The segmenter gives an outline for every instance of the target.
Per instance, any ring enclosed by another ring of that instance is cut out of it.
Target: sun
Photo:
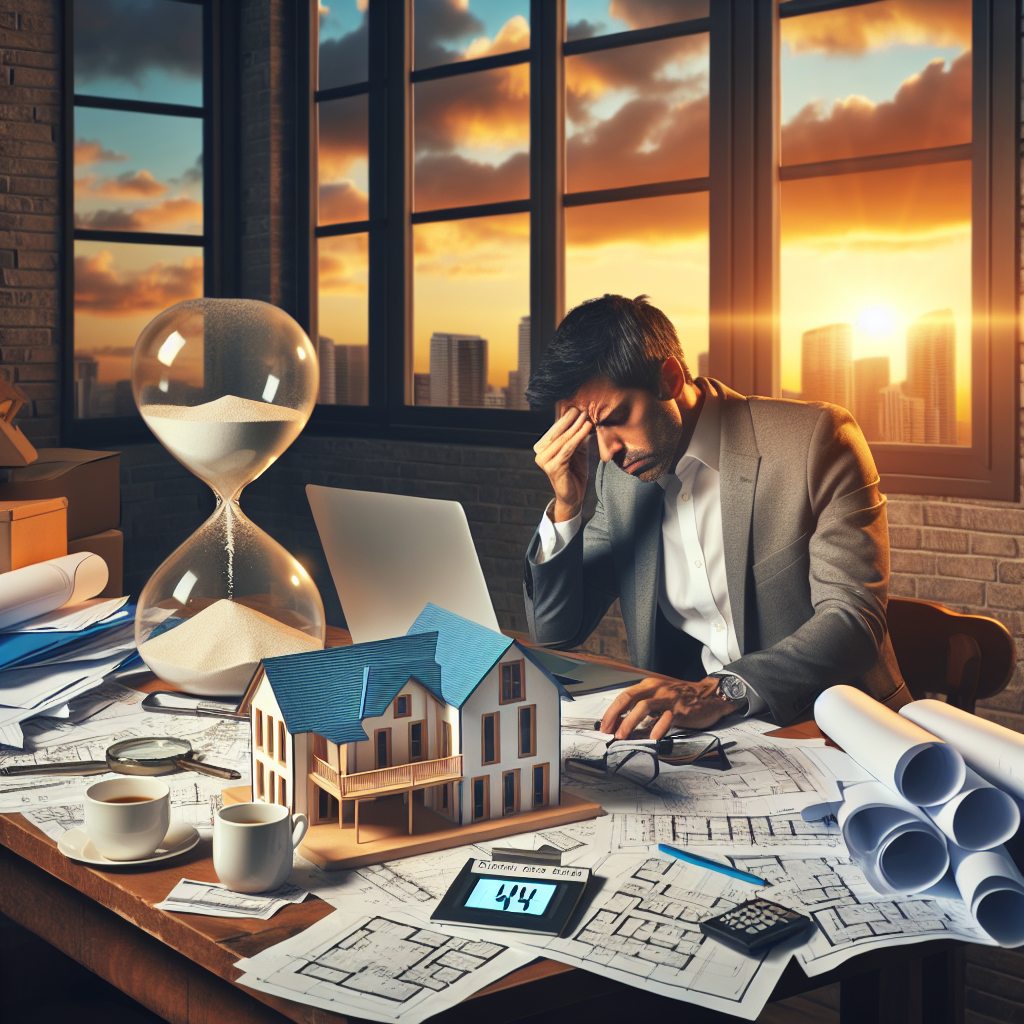
[[[884,335],[890,333],[895,326],[896,318],[893,310],[885,306],[871,306],[863,309],[858,315],[856,321],[857,329],[866,333],[874,335]]]

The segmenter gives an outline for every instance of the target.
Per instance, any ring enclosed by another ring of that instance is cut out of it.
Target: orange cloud
[[[127,155],[104,149],[101,143],[97,140],[86,140],[80,139],[74,144],[73,160],[74,166],[88,166],[96,163],[122,161],[127,160]]]
[[[337,100],[323,102],[318,105],[319,123],[319,172],[322,181],[335,181],[345,177],[354,163],[368,160],[368,101],[365,95]]]
[[[104,250],[94,256],[75,257],[74,298],[76,311],[105,316],[127,316],[163,309],[179,301],[201,296],[203,292],[203,257],[186,257],[179,265],[158,261],[143,271],[134,273],[121,273],[114,266],[114,255]]]
[[[947,71],[941,58],[932,61],[919,73],[907,79],[891,100],[876,104],[862,97],[854,96],[836,102],[827,111],[821,103],[807,104],[781,131],[783,164],[811,162],[966,143],[972,139],[972,55],[969,51],[954,59]]]
[[[133,211],[119,210],[101,210],[88,214],[75,216],[75,226],[100,230],[155,231],[185,224],[197,224],[201,226],[203,221],[203,208],[201,203],[185,197],[179,197]]]
[[[319,291],[323,294],[367,294],[368,240],[365,234],[324,238],[318,240]]]
[[[522,15],[515,15],[506,22],[492,40],[485,36],[473,40],[464,52],[464,59],[473,59],[530,48],[530,25]]]
[[[415,167],[415,209],[426,210],[529,198],[529,153],[516,153],[498,165],[476,162],[457,154],[427,155],[417,160]]]
[[[611,16],[626,23],[630,29],[634,29],[705,17],[709,15],[710,0],[610,0],[609,11]]]
[[[322,184],[319,190],[319,224],[334,224],[368,219],[368,195],[348,180],[340,183]]]
[[[821,52],[832,54],[859,54],[895,44],[951,46],[956,45],[970,48],[972,38],[972,21],[971,4],[960,0],[888,0],[884,3],[872,3],[783,20],[781,26],[782,38],[794,53]]]
[[[506,276],[518,272],[512,264],[521,257],[528,264],[529,214],[513,214],[417,225],[413,228],[413,242],[416,274],[446,278]],[[524,272],[524,266],[517,269]]]
[[[620,202],[570,208],[566,210],[566,224],[567,244],[576,247],[605,245],[617,242],[644,242],[654,245],[661,243],[696,238],[708,235],[707,199],[705,193]]]
[[[159,196],[168,192],[168,186],[156,180],[151,172],[143,169],[134,173],[128,172],[115,178],[100,178],[94,175],[88,175],[75,179],[75,191],[76,195],[128,200],[129,201]]]

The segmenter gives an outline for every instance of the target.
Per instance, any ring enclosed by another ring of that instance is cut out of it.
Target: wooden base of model
[[[399,796],[361,802],[358,835],[354,824],[327,823],[310,827],[299,847],[301,855],[325,870],[347,869],[450,848],[558,826],[598,817],[603,813],[601,805],[563,791],[559,805],[478,822],[468,826],[454,826],[452,821],[413,801],[413,834],[408,834],[408,804]],[[224,805],[246,802],[251,799],[251,787],[233,787],[223,790]]]

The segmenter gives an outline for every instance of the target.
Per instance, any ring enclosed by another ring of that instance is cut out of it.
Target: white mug
[[[169,830],[169,790],[166,784],[154,778],[126,777],[93,784],[87,789],[84,802],[85,826],[88,836],[99,853],[108,859],[122,861],[140,860],[152,856]]]
[[[246,893],[266,892],[277,888],[286,881],[292,871],[293,851],[305,834],[309,822],[304,814],[290,815],[287,807],[261,802],[250,802],[223,807],[214,819],[213,858],[215,871],[220,881],[230,890]]]

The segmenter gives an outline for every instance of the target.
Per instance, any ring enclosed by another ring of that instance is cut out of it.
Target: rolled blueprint
[[[815,720],[820,729],[875,778],[913,804],[927,806],[943,803],[959,792],[964,782],[966,768],[962,757],[952,746],[892,711],[860,690],[846,685],[835,685],[821,692],[814,705]]]
[[[970,767],[990,783],[1011,793],[1024,801],[1024,736],[1018,733],[937,700],[923,699],[907,705],[899,711],[901,716],[934,734],[958,750]]]
[[[964,784],[959,793],[944,804],[922,808],[946,836],[964,850],[973,851],[989,850],[1006,842],[1017,832],[1021,818],[1018,804],[1011,796],[993,786],[968,767]]]
[[[1006,948],[1024,945],[1024,879],[1003,847],[981,852],[968,852],[950,844],[950,855],[956,884],[965,903],[978,924],[997,944]]]
[[[879,782],[871,781],[843,787],[844,802],[839,809],[838,822],[852,857],[861,868],[870,884],[881,894],[904,894],[916,893],[935,885],[950,867],[946,840],[939,830],[920,810]]]
[[[108,578],[107,564],[100,556],[86,551],[59,557],[0,574],[0,629],[8,628],[71,603],[76,604],[96,596],[105,588]]]

